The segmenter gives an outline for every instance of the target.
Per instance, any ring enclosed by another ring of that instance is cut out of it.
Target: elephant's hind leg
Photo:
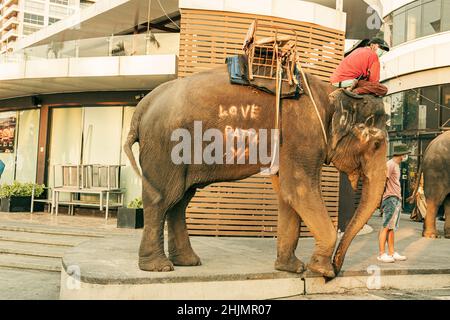
[[[450,194],[449,194],[444,201],[445,218],[444,231],[445,238],[450,239]]]
[[[182,199],[173,207],[168,212],[167,218],[168,228],[168,239],[169,258],[175,266],[196,266],[201,265],[200,259],[193,250],[190,242],[186,222],[185,211],[190,201],[195,194],[195,188],[193,188],[188,190]]]
[[[424,220],[422,236],[428,238],[437,238],[440,236],[439,235],[436,228],[436,217],[439,206],[434,200],[428,199],[427,200],[427,210],[426,215]]]
[[[301,220],[299,216],[291,206],[280,197],[279,190],[279,181],[278,177],[273,177],[272,180],[273,186],[278,195],[279,208],[278,217],[277,240],[277,258],[275,262],[275,269],[282,271],[301,273],[305,270],[305,266],[303,262],[298,259],[295,254],[295,251],[297,247],[300,230],[300,226]]]
[[[143,191],[144,221],[144,227],[139,252],[139,269],[146,271],[172,271],[174,268],[172,263],[165,254],[164,249],[164,228],[166,213],[169,207],[169,205],[163,200],[156,204],[152,204],[148,196]]]

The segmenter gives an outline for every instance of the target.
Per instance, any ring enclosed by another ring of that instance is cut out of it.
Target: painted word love
[[[238,117],[244,119],[257,119],[259,115],[260,111],[260,107],[254,104],[251,105],[247,104],[246,106],[242,105],[238,106],[232,105],[229,107],[225,107],[221,105],[219,105],[219,118],[223,119],[226,118],[236,118]]]

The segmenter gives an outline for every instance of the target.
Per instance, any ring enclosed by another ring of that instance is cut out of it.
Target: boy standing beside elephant
[[[380,232],[379,237],[379,256],[376,258],[380,261],[388,263],[398,261],[403,261],[407,258],[394,251],[394,233],[398,228],[399,221],[402,207],[401,198],[400,171],[400,163],[406,160],[410,152],[405,144],[400,145],[394,146],[394,151],[393,158],[387,162],[387,178],[385,190],[383,196],[382,206],[383,216],[383,227]],[[388,244],[388,253],[385,252],[385,247],[386,241]]]

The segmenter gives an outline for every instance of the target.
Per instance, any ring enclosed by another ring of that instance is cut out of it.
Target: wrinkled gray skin
[[[445,217],[444,234],[446,238],[450,238],[450,131],[447,131],[435,138],[429,145],[425,153],[419,172],[423,172],[423,184],[425,196],[427,204],[427,209],[426,216],[424,220],[424,225],[423,236],[429,238],[434,238],[438,237],[438,232],[436,228],[436,217],[439,207],[444,203],[445,213]]]
[[[324,140],[319,122],[309,96],[303,95],[299,100],[283,99],[282,112],[282,133],[283,143],[280,149],[280,165],[279,176],[273,179],[279,202],[278,231],[276,269],[299,273],[304,271],[305,265],[294,255],[298,240],[301,217],[312,233],[317,243],[307,268],[328,278],[333,278],[341,269],[346,252],[353,238],[368,220],[380,201],[384,187],[386,172],[385,158],[386,150],[385,113],[381,99],[368,96],[359,100],[349,98],[339,90],[330,95],[336,89],[313,76],[307,76],[327,132],[328,145]],[[175,165],[171,160],[171,150],[180,141],[171,141],[171,134],[175,129],[186,128],[193,134],[193,122],[201,119],[204,131],[209,128],[216,128],[223,132],[226,126],[245,129],[274,128],[275,104],[274,96],[249,87],[230,84],[225,66],[163,84],[146,96],[138,105],[133,117],[129,134],[124,149],[134,168],[138,170],[130,147],[139,141],[140,151],[139,157],[143,180],[144,229],[139,254],[139,266],[142,270],[155,271],[172,271],[175,265],[188,266],[200,265],[200,259],[191,247],[185,220],[185,210],[197,187],[202,187],[214,182],[242,179],[257,173],[268,165],[254,164],[232,164],[227,165],[187,164]],[[321,165],[332,162],[340,171],[347,172],[354,188],[361,177],[363,181],[362,200],[337,248],[334,260],[332,255],[336,245],[337,233],[327,212],[320,190]],[[220,116],[220,105],[223,109],[238,106],[237,116]],[[252,116],[241,113],[240,105],[245,109],[248,104],[258,106]],[[164,226],[166,219],[168,228],[168,257],[164,251]]]

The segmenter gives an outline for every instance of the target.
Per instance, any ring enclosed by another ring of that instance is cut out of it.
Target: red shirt
[[[376,53],[368,47],[363,47],[355,50],[343,60],[335,70],[333,74],[330,79],[330,83],[337,83],[346,80],[353,79],[357,78],[362,75],[365,77],[369,74],[368,81],[373,82],[379,82],[380,76],[380,64],[379,59]]]

